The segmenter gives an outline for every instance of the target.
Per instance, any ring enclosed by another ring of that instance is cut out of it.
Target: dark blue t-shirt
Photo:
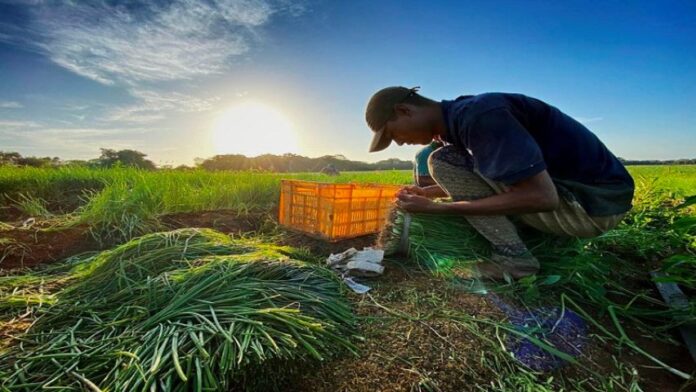
[[[453,101],[442,101],[441,106],[448,129],[444,140],[465,150],[473,157],[474,169],[486,178],[507,184],[513,184],[537,174],[546,169],[563,197],[577,200],[591,216],[606,216],[630,211],[634,187],[633,179],[621,163],[594,134],[581,124],[556,108],[537,99],[518,94],[498,93],[487,93],[474,96],[463,96]]]

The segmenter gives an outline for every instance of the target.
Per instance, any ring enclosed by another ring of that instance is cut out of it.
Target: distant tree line
[[[293,154],[276,155],[266,154],[255,157],[248,157],[237,154],[217,155],[211,158],[196,160],[196,166],[210,171],[225,170],[258,170],[276,172],[317,172],[328,166],[333,166],[336,170],[343,171],[398,170],[412,169],[412,162],[398,159],[389,159],[371,163],[350,160],[342,155],[330,155],[314,158]]]
[[[627,160],[620,157],[618,159],[625,165],[692,165],[696,164],[696,159],[686,159],[664,160]]]
[[[44,167],[57,166],[61,164],[60,158],[56,157],[24,157],[16,152],[4,152],[0,151],[0,165],[24,166],[33,167]]]
[[[70,165],[77,166],[108,168],[116,166],[124,166],[135,167],[148,170],[155,170],[156,166],[152,161],[145,159],[146,154],[133,150],[126,149],[117,151],[112,149],[101,149],[101,154],[98,158],[90,160],[72,160],[64,161],[57,157],[24,157],[16,152],[4,152],[0,151],[0,166],[4,165],[34,167],[54,167]]]
[[[332,167],[339,171],[401,170],[410,170],[413,166],[413,162],[394,158],[371,163],[350,160],[342,155],[327,155],[315,158],[311,158],[294,154],[275,155],[269,154],[252,157],[236,154],[218,155],[206,159],[197,158],[193,167],[182,165],[174,169],[186,169],[199,168],[212,171],[231,170],[253,170],[275,172],[318,172],[327,167]],[[156,166],[151,160],[146,159],[147,155],[139,151],[126,149],[120,150],[106,149],[102,148],[100,157],[90,160],[70,160],[64,161],[57,157],[25,157],[16,152],[0,152],[0,166],[5,165],[33,167],[55,167],[68,165],[107,168],[116,166],[135,167],[148,170],[157,170]],[[696,164],[696,159],[656,160],[629,160],[618,158],[624,165],[681,165]],[[173,169],[169,165],[160,168]]]
[[[218,155],[205,159],[197,158],[194,167],[182,165],[175,168],[180,170],[198,168],[212,171],[229,170],[251,170],[275,172],[318,172],[327,167],[331,166],[339,171],[402,170],[412,170],[412,162],[398,159],[388,159],[373,163],[369,163],[349,160],[342,155],[328,155],[316,158],[311,158],[293,154],[276,155],[268,154],[255,157],[248,157],[238,154]],[[101,168],[108,168],[116,166],[133,167],[150,170],[157,169],[156,165],[146,158],[146,154],[133,150],[125,150],[101,149],[101,154],[98,158],[90,160],[62,160],[57,157],[24,157],[16,152],[0,152],[0,166],[5,165],[35,167],[56,167],[68,165]],[[160,168],[173,169],[169,165]]]

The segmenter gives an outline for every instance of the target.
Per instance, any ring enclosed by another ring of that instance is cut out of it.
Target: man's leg
[[[481,274],[493,278],[501,278],[505,272],[516,278],[526,276],[536,273],[539,268],[538,262],[530,253],[518,234],[515,225],[505,216],[465,216],[469,223],[483,236],[491,243],[493,252],[492,262],[485,262],[478,265],[478,269]],[[445,146],[432,153],[429,160],[430,173],[437,183],[449,194],[453,201],[474,200],[494,195],[496,191],[480,176],[473,171],[473,163],[469,155],[453,146]]]
[[[523,223],[536,229],[543,232],[555,234],[561,236],[570,236],[584,238],[590,238],[595,237],[615,227],[621,221],[626,213],[603,217],[591,217],[577,201],[570,201],[562,199],[559,204],[559,207],[555,211],[518,215]]]

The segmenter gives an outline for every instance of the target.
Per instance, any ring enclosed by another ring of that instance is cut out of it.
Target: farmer
[[[630,209],[634,188],[633,180],[625,168],[598,138],[583,125],[554,107],[537,99],[519,94],[496,93],[462,96],[454,100],[435,101],[418,94],[418,88],[390,87],[376,92],[367,103],[366,120],[374,135],[369,151],[374,152],[387,148],[393,140],[398,144],[429,144],[433,141],[444,142],[444,146],[432,152],[428,159],[429,174],[437,182],[433,186],[405,186],[398,195],[397,205],[405,211],[462,215],[492,246],[492,257],[475,265],[475,273],[484,278],[499,279],[506,277],[519,278],[534,274],[539,270],[539,264],[520,238],[514,225],[508,216],[515,215],[521,222],[538,230],[562,236],[593,237],[615,227]],[[434,197],[451,197],[451,202],[433,202]]]

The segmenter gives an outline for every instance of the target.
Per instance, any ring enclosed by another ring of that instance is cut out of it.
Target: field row
[[[408,184],[411,180],[411,171],[346,172],[338,176],[329,176],[313,173],[284,174],[256,172],[209,172],[200,170],[182,171],[161,171],[151,172],[127,168],[105,169],[72,168],[48,169],[0,167],[0,203],[4,208],[0,213],[0,220],[9,218],[12,214],[37,215],[48,213],[67,213],[84,204],[94,204],[96,209],[105,204],[140,203],[160,213],[225,209],[232,209],[244,212],[256,209],[268,209],[278,201],[279,183],[283,178],[342,183],[349,182],[395,184]],[[651,186],[672,191],[682,196],[696,192],[696,166],[636,166],[629,168],[639,186]]]

